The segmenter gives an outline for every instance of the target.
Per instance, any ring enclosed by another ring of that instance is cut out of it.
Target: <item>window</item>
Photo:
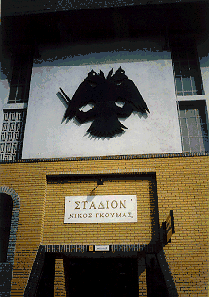
[[[25,109],[23,110],[4,110],[4,117],[1,135],[0,144],[0,160],[17,160],[21,159],[23,140],[24,131],[26,116],[26,111]]]
[[[184,101],[178,102],[178,111],[180,128],[182,144],[182,148],[183,152],[208,152],[209,150],[208,133],[206,121],[206,105],[204,100],[200,100],[196,101]]]
[[[201,75],[199,63],[197,54],[195,50],[196,49],[191,48],[183,49],[185,48],[180,49],[180,48],[176,49],[176,48],[172,50],[172,55],[174,72],[175,82],[176,95],[178,96],[195,95],[204,95]]]
[[[8,103],[21,103],[26,102],[28,101],[30,84],[32,66],[32,62],[30,58],[30,57],[25,56],[27,57],[20,57],[15,59],[13,67],[12,76],[10,84],[10,91]]]

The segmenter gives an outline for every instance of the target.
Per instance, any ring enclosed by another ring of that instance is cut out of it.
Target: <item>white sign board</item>
[[[95,245],[95,251],[109,251],[109,245]]]
[[[110,223],[133,222],[137,222],[137,199],[136,195],[108,195],[104,196],[69,196],[65,197],[65,212],[64,223]]]

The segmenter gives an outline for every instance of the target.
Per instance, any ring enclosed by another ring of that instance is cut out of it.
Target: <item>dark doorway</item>
[[[44,260],[42,259],[39,260],[41,271],[39,280],[36,293],[35,296],[38,297],[53,297],[54,295],[54,287],[55,267],[55,254],[46,253],[45,256]],[[38,277],[38,268],[36,277]],[[40,262],[44,261],[43,262],[43,263]],[[26,295],[29,296],[29,295],[30,294]]]
[[[85,296],[89,295],[92,297],[96,296],[105,297],[105,296],[112,297],[119,297],[138,296],[138,278],[137,259],[124,259],[119,258],[107,259],[69,259],[69,258],[64,261],[65,265],[66,285],[67,296]]]
[[[10,233],[11,222],[12,214],[13,202],[11,196],[4,193],[0,193],[0,239],[0,262],[6,262],[7,260],[7,253],[9,241]]]

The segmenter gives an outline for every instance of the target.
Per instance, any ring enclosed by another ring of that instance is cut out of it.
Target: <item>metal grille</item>
[[[22,150],[23,142],[24,131],[26,116],[26,109],[22,110],[4,110],[4,117],[1,135],[0,144],[0,160],[17,160],[21,159]]]
[[[206,122],[205,109],[205,103],[202,99],[198,101],[191,102],[178,102],[178,110],[180,129],[181,133],[182,147],[183,152],[209,152],[208,134]]]
[[[188,52],[177,50],[173,53],[173,64],[175,80],[175,86],[176,94],[177,96],[196,95],[202,95],[203,93],[203,88],[201,74],[199,65],[197,57],[195,53],[192,49],[189,50],[192,50]]]

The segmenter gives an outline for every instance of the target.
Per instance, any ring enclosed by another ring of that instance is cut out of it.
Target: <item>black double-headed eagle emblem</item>
[[[106,78],[101,70],[99,74],[92,70],[80,85],[71,100],[60,87],[61,94],[68,103],[68,107],[64,115],[64,119],[70,119],[74,118],[81,124],[92,121],[92,123],[87,132],[93,136],[101,138],[109,138],[121,133],[127,128],[120,122],[118,118],[122,118],[124,119],[130,116],[133,111],[144,113],[149,112],[149,110],[146,104],[134,83],[125,75],[125,71],[120,67],[113,75],[113,69],[111,70]],[[88,104],[92,104],[93,108],[85,112],[80,109]],[[120,102],[124,103],[123,107],[116,105],[116,102]]]

